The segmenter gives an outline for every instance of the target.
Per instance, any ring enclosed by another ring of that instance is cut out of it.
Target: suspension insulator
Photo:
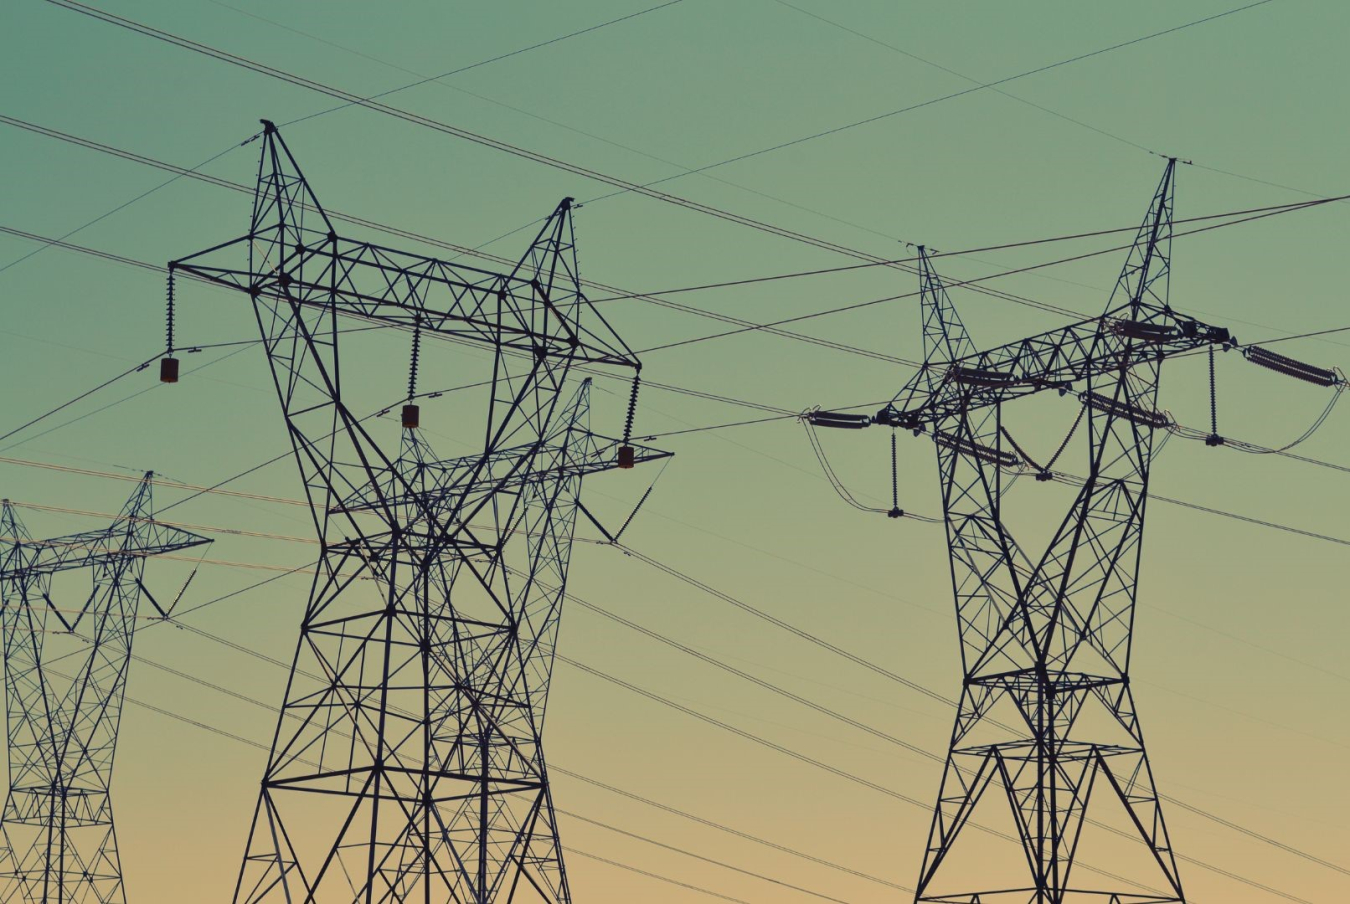
[[[966,385],[988,387],[996,387],[1005,386],[1015,381],[1014,377],[1010,374],[987,368],[952,366],[949,371],[950,377],[957,382]]]
[[[632,469],[635,465],[635,448],[629,445],[621,445],[618,450],[617,459],[617,465],[619,469]]]
[[[1262,367],[1314,384],[1327,387],[1335,385],[1340,382],[1340,376],[1333,371],[1313,366],[1265,349],[1259,346],[1251,346],[1243,350],[1244,357],[1249,361]]]
[[[1155,343],[1161,343],[1169,341],[1174,337],[1176,331],[1171,325],[1142,322],[1127,320],[1114,320],[1111,324],[1112,333],[1123,337],[1140,341]]]
[[[872,422],[871,416],[818,410],[810,412],[806,416],[809,423],[814,426],[843,429],[862,429],[870,426]]]
[[[420,410],[418,405],[414,404],[407,404],[402,407],[401,418],[401,424],[404,429],[417,429],[420,425]]]
[[[1110,415],[1128,420],[1133,423],[1153,429],[1167,428],[1170,424],[1170,419],[1165,413],[1140,407],[1105,396],[1095,392],[1086,392],[1080,395],[1080,400],[1090,408]]]
[[[172,357],[165,357],[160,359],[160,381],[163,383],[177,383],[179,379],[179,359]]]
[[[934,440],[938,445],[1001,467],[1010,468],[1017,467],[1020,463],[1020,459],[1011,453],[989,446],[977,443],[962,437],[957,437],[941,432],[935,431]]]

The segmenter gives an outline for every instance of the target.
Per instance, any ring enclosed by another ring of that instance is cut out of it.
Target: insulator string
[[[166,355],[172,357],[175,347],[175,320],[176,316],[175,303],[175,268],[171,264],[168,269],[166,299]]]
[[[1214,347],[1212,343],[1208,348],[1210,410],[1211,418],[1211,436],[1218,436],[1217,423],[1217,401],[1216,382],[1215,359]]]
[[[631,438],[640,386],[640,372],[634,374],[630,394],[623,433],[622,445],[629,445]]]
[[[421,316],[417,315],[414,319],[414,326],[411,350],[407,400],[410,404],[415,397],[420,358]]]

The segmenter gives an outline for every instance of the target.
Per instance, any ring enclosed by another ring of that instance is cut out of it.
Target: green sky
[[[950,251],[1138,224],[1169,154],[1178,156],[1178,218],[1344,194],[1347,5],[1319,0],[1283,0],[691,176],[682,172],[888,113],[1220,13],[1238,3],[923,3],[685,0],[662,9],[385,98],[402,109],[629,181],[662,183],[670,193],[868,253],[903,258],[910,242]],[[1161,791],[1342,867],[1349,838],[1345,545],[1168,504],[1152,506],[1145,552],[1132,674]],[[575,898],[588,904],[712,898],[592,859],[589,853],[754,904],[820,899],[608,830],[590,819],[850,903],[901,901],[916,876],[929,818],[925,810],[741,739],[563,664],[552,691],[548,746],[551,764],[864,874],[849,873],[730,835],[561,774],[554,778]],[[926,687],[954,697],[961,680],[943,536],[938,526],[859,513],[834,495],[797,423],[791,420],[664,439],[676,454],[626,538],[635,548]],[[650,291],[847,264],[851,258],[631,193],[571,174],[357,107],[286,126],[285,137],[326,206],[471,247],[524,227],[573,195],[583,275],[631,291]],[[138,640],[137,653],[198,681],[137,662],[128,695],[238,737],[232,739],[133,705],[124,718],[115,785],[128,893],[136,903],[229,899],[266,752],[275,715],[222,689],[277,705],[286,671],[188,630],[157,626]],[[251,183],[259,117],[285,123],[334,106],[333,100],[36,0],[13,0],[0,13],[0,114],[185,167],[215,176]],[[288,448],[263,354],[249,347],[185,356],[185,379],[170,389],[139,373],[0,444],[0,497],[100,513],[116,511],[133,484],[9,462],[16,459],[129,475],[149,468],[184,484],[213,484]],[[651,6],[632,0],[493,4],[112,0],[103,10],[365,96],[525,47]],[[0,272],[0,434],[156,353],[162,343],[164,280],[145,270],[51,247]],[[578,543],[569,586],[578,596],[917,746],[942,753],[952,725],[945,705],[821,650],[610,548]],[[1341,203],[1178,239],[1173,254],[1172,305],[1253,341],[1347,325],[1342,267],[1350,222]],[[562,619],[564,654],[924,804],[936,795],[939,764],[803,708],[575,606]],[[887,400],[911,372],[895,363],[756,332],[646,354],[644,378],[793,411]],[[1153,491],[1168,497],[1350,541],[1344,471],[1173,439],[1155,465]],[[165,182],[167,173],[0,123],[0,226],[54,238],[68,233]],[[1173,807],[1171,833],[1180,853],[1282,891],[1285,898],[1183,863],[1188,892],[1201,903],[1350,899],[1349,876]],[[69,242],[159,264],[245,232],[248,198],[183,178],[78,231]],[[761,322],[917,290],[914,276],[878,268],[670,296],[698,308]],[[1300,436],[1330,401],[1326,391],[1255,369],[1232,353],[1217,362],[1221,432],[1273,448]],[[291,658],[307,583],[289,576],[191,615],[184,622],[279,661]],[[227,534],[184,596],[194,606],[311,560],[310,545]],[[906,298],[798,324],[802,333],[901,358],[920,356],[919,308]],[[1110,254],[993,282],[1005,291],[1093,316],[1101,310],[1124,257]],[[300,508],[214,494],[173,509],[182,522],[304,537],[312,530]],[[859,498],[878,505],[889,492],[887,435],[878,430],[822,437],[837,472]],[[606,305],[607,318],[635,350],[720,331],[719,323],[627,299]],[[180,293],[183,343],[249,339],[256,328],[243,300],[190,285]],[[981,346],[1061,325],[1063,317],[958,288],[951,295]],[[637,434],[759,417],[741,406],[645,389]],[[1113,246],[1104,238],[947,258],[939,266],[954,281]],[[399,335],[369,340],[355,375],[371,398],[399,399],[408,341]],[[1182,424],[1206,427],[1208,400],[1203,358],[1168,365],[1161,400]],[[900,501],[929,515],[939,506],[930,444],[900,436]],[[597,476],[585,497],[620,519],[655,474],[638,470]],[[1336,409],[1299,453],[1349,467],[1350,412]],[[1037,451],[1053,450],[1076,414],[1068,398],[1040,408],[1022,430]],[[231,485],[244,492],[293,499],[300,488],[286,460]],[[479,433],[427,404],[426,434],[448,456]],[[1031,516],[1053,517],[1071,491],[1025,480],[1011,492]],[[1344,334],[1279,346],[1321,366],[1350,366]],[[481,372],[482,357],[436,345],[424,382]],[[54,536],[98,524],[91,516],[25,510],[33,533]],[[596,427],[617,430],[627,388],[598,382]],[[152,562],[154,580],[172,597],[193,565]],[[40,246],[0,233],[0,268]],[[524,250],[528,229],[488,246],[507,257]],[[187,494],[161,487],[161,506]]]

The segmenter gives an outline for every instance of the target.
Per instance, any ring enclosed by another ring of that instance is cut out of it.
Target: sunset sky
[[[1345,48],[1350,6],[1325,0],[1268,0],[1240,11],[1237,0],[1126,4],[773,0],[597,0],[487,4],[109,0],[100,10],[364,97],[524,50],[381,99],[392,106],[539,154],[712,207],[877,256],[908,259],[920,243],[944,253],[1138,226],[1169,156],[1178,157],[1176,217],[1195,217],[1348,194]],[[563,611],[560,655],[552,687],[546,744],[576,904],[844,901],[859,904],[911,901],[942,766],[915,750],[945,755],[953,713],[961,676],[945,541],[941,525],[856,511],[836,495],[795,418],[682,434],[690,428],[889,401],[922,353],[918,298],[904,297],[787,326],[847,350],[757,331],[646,352],[635,435],[676,453],[671,462],[588,477],[582,500],[616,523],[656,481],[623,541],[706,590],[603,544],[590,524],[579,527],[568,590],[582,600],[820,706],[813,710],[574,603]],[[613,186],[331,98],[39,0],[13,0],[0,15],[0,228],[0,435],[156,355],[163,345],[164,276],[143,268],[40,243],[16,231],[159,265],[247,232],[248,197],[32,130],[36,126],[249,186],[256,180],[259,118],[275,121],[324,205],[383,224],[514,258],[562,196],[574,197],[581,275],[632,294],[856,264],[857,259]],[[1131,678],[1151,757],[1189,898],[1200,904],[1350,901],[1350,666],[1344,653],[1350,630],[1350,403],[1342,402],[1290,458],[1171,438],[1154,465]],[[164,514],[215,539],[181,601],[182,626],[154,625],[137,638],[118,750],[114,799],[129,902],[230,901],[305,602],[313,535],[293,460],[284,458],[228,485],[243,495],[202,494]],[[0,443],[0,496],[17,501],[34,536],[57,536],[106,524],[146,469],[181,485],[210,486],[289,450],[264,352],[250,344],[183,355],[182,382],[162,387],[153,369],[131,375]],[[1344,274],[1350,211],[1341,201],[1178,238],[1173,246],[1171,305],[1251,342],[1350,326]],[[679,304],[759,323],[918,291],[915,275],[873,268],[669,294]],[[1219,432],[1267,448],[1302,436],[1333,401],[1332,391],[1261,370],[1231,352],[1216,361]],[[1092,317],[1102,311],[1125,258],[1115,251],[990,281],[1006,292]],[[864,505],[890,506],[889,431],[822,432],[833,471]],[[180,346],[252,339],[257,328],[246,298],[183,282],[178,291]],[[605,317],[640,352],[731,329],[727,324],[629,297],[604,303]],[[957,287],[950,294],[980,347],[1063,326],[1064,315]],[[941,257],[936,265],[950,283],[1113,248],[1129,233]],[[363,337],[345,375],[367,398],[401,402],[408,362],[406,334]],[[1198,355],[1165,365],[1160,401],[1182,425],[1209,430],[1209,373]],[[920,516],[941,513],[931,442],[899,433],[899,503]],[[1034,538],[1048,533],[1073,497],[1067,486],[1024,479],[1008,494]],[[486,378],[486,355],[445,343],[428,345],[423,387]],[[1017,435],[1048,458],[1078,413],[1072,396],[1032,407]],[[463,454],[483,430],[426,401],[424,435],[447,457]],[[1301,361],[1350,369],[1350,331],[1275,345]],[[595,428],[618,432],[629,392],[624,381],[596,379]],[[173,599],[195,566],[175,558],[147,566],[156,597]],[[750,740],[587,671],[592,669],[763,740]],[[415,241],[345,226],[344,235],[447,256]],[[738,609],[726,596],[796,626],[798,635]],[[1106,847],[1092,862],[1119,870],[1131,854]],[[820,708],[882,731],[914,750],[846,725]],[[160,509],[191,494],[167,484],[155,490]],[[396,417],[371,428],[394,442]]]

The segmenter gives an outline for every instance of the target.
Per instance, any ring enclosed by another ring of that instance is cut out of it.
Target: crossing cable
[[[702,653],[660,633],[655,632],[601,607],[579,598],[572,594],[566,594],[567,598],[575,604],[667,645],[756,685],[872,735],[918,754],[933,761],[944,762],[944,759],[896,737],[845,715],[743,671],[735,667]],[[1231,822],[1194,806],[1163,795],[1164,799],[1198,815],[1212,819],[1218,823],[1300,857],[1350,876],[1350,870]],[[257,653],[199,629],[179,624],[173,620],[168,620],[178,626],[236,649],[267,660],[278,667],[285,668],[285,663]],[[1225,871],[1192,858],[1182,857],[1186,861],[1228,875]],[[1134,838],[1119,830],[1114,830],[1115,834]],[[236,696],[240,695],[222,688],[216,688]],[[213,530],[199,525],[190,525],[199,529]],[[181,676],[190,680],[199,680],[187,675]],[[954,702],[941,697],[954,707]],[[170,668],[156,665],[172,672]],[[292,540],[300,538],[280,537]],[[157,617],[153,621],[165,620]],[[680,576],[685,580],[689,576]],[[198,606],[188,612],[202,607]],[[647,559],[639,554],[639,558]]]
[[[292,453],[288,451],[210,486],[191,484],[160,477],[155,478],[157,484],[172,488],[192,491],[193,495],[163,507],[159,511],[165,511],[200,495],[208,493],[306,508],[310,503],[297,499],[223,489],[224,485],[286,458]],[[1151,497],[1159,501],[1278,530],[1349,546],[1350,540],[1315,532],[1287,524],[1268,521],[1153,493]],[[32,467],[120,481],[138,481],[142,478],[131,475],[28,459],[0,456],[0,463],[26,467]],[[727,425],[712,425],[639,438],[644,439],[708,430],[728,426],[738,426],[742,423],[758,423],[800,417],[797,413],[764,419]],[[1277,450],[1269,451],[1299,461],[1340,471],[1350,471],[1350,467]],[[1083,480],[1066,472],[1054,471],[1053,475],[1058,479],[1070,482]],[[915,520],[937,520],[925,518],[915,516]],[[1243,444],[1234,443],[1235,448],[1241,448]]]
[[[568,853],[576,855],[627,871],[708,896],[740,904],[750,904],[744,900],[689,883],[685,881],[666,876],[585,851],[568,845],[566,849]]]
[[[659,5],[631,13],[566,34],[478,61],[438,75],[381,92],[373,97],[382,97],[445,78],[592,32],[679,3],[683,0],[669,0]],[[175,167],[176,175],[63,235],[62,239],[68,238],[134,204],[185,176],[200,177],[198,171],[238,148],[246,145],[262,135],[260,131],[241,143],[231,145],[188,170]],[[344,104],[290,121],[289,125],[327,114],[350,105]],[[0,268],[1,273],[46,249],[49,243]],[[283,28],[284,26],[243,10],[236,11]],[[218,4],[234,10],[218,0],[212,0]]]
[[[555,812],[587,824],[673,852],[716,866],[783,887],[806,895],[840,904],[851,904],[848,901],[740,867],[661,842],[645,836],[554,806]]]
[[[590,203],[630,191],[816,247],[864,259],[883,260],[876,256],[656,190],[650,186],[811,140],[921,107],[1109,52],[1271,2],[1264,0],[1188,23],[1021,73],[1004,79],[845,126],[826,131],[641,185],[551,157],[372,100],[367,100],[353,93],[264,64],[71,0],[46,0],[52,4],[206,56],[414,123],[542,164],[617,187],[619,192],[593,199]],[[974,290],[1050,312],[1076,318],[1078,313],[997,290],[980,287]],[[911,272],[918,272],[914,267],[904,267]]]
[[[627,292],[592,280],[582,279],[582,285],[611,292],[608,296],[589,299],[592,304],[631,298],[655,301],[657,296],[747,285],[917,262],[916,256],[709,283],[644,292]],[[167,171],[180,173],[209,184],[252,196],[255,188],[203,173],[193,172],[159,160],[2,114],[0,122],[81,147]],[[335,219],[506,266],[515,265],[509,258],[382,223],[325,208],[330,219]],[[970,255],[1138,231],[1135,225],[982,246],[950,252],[932,252],[929,259]],[[1292,203],[1236,210],[1172,220],[1174,225],[1231,218],[1270,211],[1301,207],[1305,202]],[[689,313],[708,314],[701,309],[690,308]],[[23,232],[24,237],[45,240]],[[1339,200],[1317,195],[1319,200]],[[1120,250],[1127,246],[1118,246],[1112,250]],[[678,311],[684,306],[671,306]]]
[[[1121,245],[1111,248],[1098,250],[958,281],[950,281],[945,284],[948,289],[964,287],[978,290],[978,284],[989,280],[1029,272],[1127,250],[1134,245]],[[880,304],[919,296],[921,292],[916,290],[803,314],[768,322],[764,327],[779,327],[866,308]],[[1176,233],[1172,237],[1179,238],[1230,226],[1238,225],[1282,214],[1349,199],[1349,194],[1331,198],[1299,203],[1291,206],[1282,206],[1220,223]],[[664,344],[640,350],[639,354],[679,347],[753,331],[757,327],[747,327]],[[1073,314],[1078,321],[1092,319],[1080,314]],[[1320,333],[1324,335],[1338,330],[1330,330]]]
[[[863,879],[906,891],[913,889],[787,847],[660,803],[565,769],[550,766],[550,771],[570,777],[673,814],[783,852]],[[653,839],[589,819],[578,814],[565,813],[570,816],[691,857],[812,895],[834,901],[838,899],[690,852],[664,844]],[[150,659],[141,654],[133,654],[133,659],[170,674],[273,712],[285,714],[280,708],[242,693]],[[287,663],[193,626],[177,624],[176,619],[167,619],[169,623],[283,669],[289,669]],[[225,733],[228,736],[267,751],[268,746]],[[174,713],[156,709],[162,714],[178,718]],[[307,677],[319,680],[318,676],[302,672]],[[199,727],[207,727],[188,719]],[[44,632],[66,634],[70,632]]]
[[[592,300],[592,303],[632,298],[694,315],[753,328],[758,327],[771,334],[915,367],[917,362],[808,335],[782,330],[768,324],[759,324],[661,298],[662,295],[847,271],[861,268],[909,264],[914,258],[900,258],[890,260],[880,259],[860,264],[664,290],[654,293],[625,292],[592,280],[581,279],[581,284],[611,292],[608,296]],[[0,122],[84,147],[162,169],[181,173],[202,181],[252,196],[255,189],[216,177],[189,171],[157,160],[0,114]],[[503,257],[361,218],[329,210],[330,217],[509,266],[515,262]],[[962,251],[933,254],[937,257],[961,255],[1125,232],[1134,232],[1137,226],[1112,229],[989,246]],[[1175,220],[1176,224],[1302,208],[1309,202],[1297,202]],[[60,241],[1,226],[0,231],[73,250],[87,250]],[[158,266],[88,249],[90,253],[120,262],[153,269]],[[1011,275],[1039,268],[1034,267],[993,274],[954,285],[970,285],[1002,275]],[[908,293],[865,303],[861,306],[912,297],[918,293]],[[1112,253],[1129,246],[1118,246],[1094,254]],[[1322,201],[1345,200],[1344,196],[1318,199]],[[724,333],[704,338],[716,338],[733,333]]]
[[[918,754],[933,761],[944,762],[942,758],[880,730],[852,719],[837,711],[809,700],[698,651],[657,632],[652,631],[612,612],[568,593],[567,597],[573,603],[665,644],[763,688],[872,735]],[[1211,819],[1222,825],[1282,850],[1346,875],[1350,875],[1350,870],[1251,830],[1194,806],[1161,794],[1164,799],[1200,816]],[[287,668],[285,663],[196,628],[178,623],[176,619],[168,619],[146,616],[153,622],[166,621],[176,626],[248,654],[265,660],[281,668]],[[151,664],[157,667],[237,697],[241,695],[156,663]],[[1182,860],[1232,878],[1241,878],[1222,869],[1192,858],[1181,856]],[[1119,836],[1134,838],[1127,833],[1104,826]],[[291,569],[286,573],[296,573],[303,569]],[[190,612],[205,606],[196,606],[186,612]],[[622,548],[619,544],[607,544]],[[955,705],[953,701],[947,700],[951,705]],[[645,561],[646,557],[637,555]],[[686,580],[689,576],[680,576]],[[719,598],[728,598],[719,594]],[[298,539],[284,537],[281,539]]]
[[[582,782],[704,826],[855,877],[908,892],[913,889],[731,827],[555,765],[550,765],[550,771]],[[179,617],[278,579],[270,579],[192,608],[171,619],[155,616],[142,616],[152,623],[166,623],[283,669],[290,669],[285,662],[197,627],[178,622]],[[279,708],[242,693],[155,661],[137,653],[132,658],[152,667],[234,698],[248,702],[273,712],[282,712]],[[269,749],[264,745],[155,707],[147,707],[161,714],[176,718],[264,750]],[[101,514],[42,506],[30,507],[83,514]],[[574,598],[578,605],[590,608],[590,604]],[[719,864],[731,869],[742,870],[729,864]],[[193,527],[212,530],[197,524]],[[73,653],[54,660],[69,658]],[[297,571],[311,566],[301,566]],[[142,630],[146,625],[134,629]]]
[[[25,439],[0,448],[0,453],[5,452],[85,419],[108,409],[129,401],[161,387],[162,383],[157,382],[136,392],[48,428]],[[219,357],[201,364],[187,372],[186,375],[191,375],[218,364],[247,350],[247,346],[242,346]]]
[[[721,728],[739,736],[776,750],[792,757],[817,766],[852,781],[864,784],[887,795],[920,807],[927,811],[927,805],[905,795],[875,784],[864,778],[834,767],[793,750],[743,730],[639,687],[630,683],[559,654],[558,658],[567,664],[607,681],[617,684],[644,697],[674,708],[680,711]],[[1312,904],[1306,900],[1259,883],[1218,867],[1187,857],[1181,857],[1184,861],[1197,865],[1244,884],[1302,904]],[[231,696],[249,701],[277,712],[282,711],[278,708],[241,694],[209,683],[190,675],[156,663],[157,666],[187,679],[206,684]],[[230,642],[197,628],[189,628],[193,633],[212,638],[233,648],[286,669],[286,664],[276,659],[266,656],[247,647]],[[241,740],[260,749],[268,749],[266,745],[247,740],[209,725],[179,716],[166,710],[146,705],[151,709],[160,713],[218,733],[236,740]],[[972,822],[973,827],[1015,843],[1017,839],[1005,833],[984,827]],[[1122,877],[1095,868],[1085,863],[1083,868],[1113,879],[1122,880]],[[742,872],[747,872],[728,864],[717,864]],[[1203,815],[1207,815],[1201,810],[1187,806],[1186,808]],[[569,774],[565,770],[554,769],[561,774]],[[678,851],[696,857],[700,856],[684,851]],[[143,656],[135,655],[138,660],[145,661]],[[1297,849],[1287,848],[1292,853],[1298,853]],[[812,894],[812,892],[798,888],[797,890]],[[1241,831],[1241,826],[1231,825]],[[594,782],[602,787],[611,787]],[[661,843],[643,838],[656,844]],[[1335,868],[1333,864],[1323,864]],[[143,706],[139,701],[131,700]],[[752,874],[760,878],[768,878]],[[1254,833],[1246,832],[1256,837]]]
[[[132,374],[146,369],[160,355],[156,354],[90,389],[28,421],[23,424],[0,435],[1,442],[78,402]]]
[[[229,5],[217,0],[212,2],[271,25],[354,55],[415,76],[420,81],[373,96],[382,97],[438,78],[443,79],[481,64],[474,64],[434,77],[429,77],[402,66],[316,36],[310,33]],[[630,152],[689,172],[690,168],[679,163],[574,127],[567,124],[456,86],[441,84],[440,86],[464,93],[478,99],[546,123]],[[895,239],[892,234],[873,229],[862,224],[827,213],[748,186],[715,176],[703,173],[704,178],[810,213],[823,217],[832,221],[857,228],[888,239]],[[917,56],[893,45],[878,40],[853,29],[781,0],[776,0],[782,5],[835,27],[961,78],[977,85],[979,81],[949,68]],[[994,87],[993,91],[1037,109],[1100,134],[1157,156],[1163,156],[1137,143],[1051,109],[1008,93]],[[349,106],[345,104],[283,124],[289,125]],[[515,230],[485,244],[490,244],[541,221],[536,220],[524,227]],[[618,21],[662,8],[658,6],[613,21]],[[486,245],[481,245],[475,250],[480,250]],[[1127,227],[1130,232],[1136,227]],[[578,33],[584,33],[592,28]]]
[[[758,735],[615,676],[591,667],[560,653],[554,653],[558,660],[572,667],[638,695],[759,745],[763,746],[881,794],[931,813],[930,805],[903,793]],[[1314,904],[1308,900],[1272,887],[1203,861],[1177,854],[1177,858],[1248,886],[1302,904]],[[970,820],[965,825],[1015,844],[1020,844],[1020,839],[1001,831]],[[1130,882],[1125,878],[1081,861],[1080,868],[1117,881]],[[1149,891],[1159,891],[1148,887]]]
[[[904,678],[865,658],[844,650],[813,633],[797,627],[674,568],[620,543],[611,543],[615,548],[701,591],[841,657],[953,708],[957,707],[956,701],[923,685]],[[1342,874],[1350,876],[1350,869],[1241,826],[1210,812],[1167,795],[1158,795],[1164,800],[1260,841]],[[684,652],[682,644],[636,625],[628,625],[624,618],[580,599],[569,592],[566,599]],[[942,758],[867,726],[860,729],[932,760],[946,762]],[[769,682],[742,674],[741,670],[695,651],[690,654],[723,670],[763,686]],[[838,720],[853,724],[847,717],[806,701],[808,707]],[[775,686],[767,689],[792,700],[796,697],[789,691]],[[1195,860],[1195,864],[1207,869],[1209,865]]]
[[[985,87],[980,80],[906,50],[900,47],[784,0],[773,0],[779,5],[879,46],[886,48],[908,58],[971,83]],[[1103,136],[1151,154],[1156,153],[1145,146],[1131,140],[1006,91],[990,85],[989,90],[1006,98],[1036,109],[1063,120],[1080,126]]]
[[[735,405],[761,411],[774,412],[795,417],[797,413],[784,408],[734,398],[705,391],[648,380],[645,385],[661,390]],[[159,273],[167,273],[167,267],[66,242],[55,242],[65,250],[87,254],[114,262],[126,264]],[[42,242],[43,236],[0,225],[0,232]],[[232,345],[260,344],[263,340],[255,339],[237,342],[195,346],[188,351]],[[374,329],[411,329],[406,327],[380,325],[357,327],[339,331],[340,333],[364,331]],[[618,379],[607,372],[583,366],[578,366],[573,369],[590,375]],[[437,338],[474,348],[480,347],[476,342],[437,335]],[[888,355],[880,357],[893,362],[918,367],[918,363]],[[715,319],[744,323],[750,322],[705,312]],[[864,350],[855,350],[837,343],[826,343],[833,346],[863,354],[873,354]],[[195,280],[223,291],[229,290],[193,275]],[[690,308],[694,312],[700,309]]]
[[[556,775],[562,775],[678,817],[781,852],[789,855],[881,885],[913,894],[913,888],[838,864],[809,853],[785,846],[671,806],[550,763],[549,771]]]
[[[760,422],[779,419],[797,415],[787,409],[739,399],[723,395],[655,381],[647,381],[649,386],[661,390],[707,400],[720,402],[761,411],[777,412],[776,417],[761,419],[754,422]],[[167,272],[167,268],[146,262],[108,253],[65,242],[53,241],[63,249],[79,252],[157,272]],[[194,352],[217,347],[254,345],[261,343],[261,339],[238,341],[194,346],[187,351]],[[42,241],[42,237],[9,227],[0,226],[0,231],[26,238]],[[575,369],[582,372],[598,376],[613,378],[609,373],[582,366]],[[345,329],[337,331],[342,333],[360,332],[375,329],[384,328],[379,326],[365,326]],[[433,398],[452,390],[443,390],[436,392],[414,394],[416,398]],[[147,389],[112,404],[119,404],[144,393]],[[914,364],[903,359],[886,356],[891,360],[902,363]],[[271,461],[280,460],[290,453],[284,453]],[[75,419],[80,420],[98,411],[94,411]],[[46,417],[55,412],[48,412],[36,420]],[[707,428],[696,428],[693,432],[697,432]],[[474,345],[466,340],[461,344]],[[841,348],[848,348],[838,344],[830,343]],[[270,461],[258,466],[259,468],[272,462]],[[71,421],[59,426],[65,426],[75,421]],[[175,505],[187,500],[179,500]],[[104,410],[112,405],[97,410]],[[470,386],[485,385],[481,383]],[[727,319],[718,316],[717,319]]]
[[[225,564],[236,564],[234,563],[222,563]],[[1249,833],[1250,835],[1250,832]]]
[[[828,868],[868,881],[903,891],[912,892],[911,888],[760,837],[708,819],[551,763],[547,767],[550,773],[565,776],[681,818]],[[288,663],[194,626],[178,625],[191,633],[286,670],[291,670]],[[282,709],[246,695],[243,699],[274,712],[281,713]],[[317,675],[301,671],[301,676],[321,681]],[[225,688],[217,688],[223,692],[238,697],[242,695]],[[195,677],[184,675],[187,679],[200,682]]]
[[[330,219],[339,220],[507,266],[514,266],[517,262],[508,258],[325,208]],[[603,291],[616,298],[632,298],[672,310],[722,322],[746,326],[754,324],[750,321],[641,293],[633,293],[585,278],[578,280],[582,285]],[[181,171],[176,166],[86,139],[80,138],[0,114],[1,122],[136,162],[171,171]],[[861,355],[884,361],[918,367],[917,363],[906,359],[814,336],[770,328],[765,329],[772,334],[832,349]],[[217,177],[181,170],[183,174],[203,182],[253,196],[255,189]],[[1,231],[20,237],[71,250],[81,250],[79,246],[15,229],[0,227]],[[94,253],[107,259],[151,269],[158,266],[89,249]]]
[[[702,855],[575,813],[559,809],[558,812],[583,822],[695,859],[815,897],[843,904],[849,904],[840,899]],[[134,652],[130,657],[136,661],[242,701],[294,718],[298,717],[258,699],[147,658]],[[127,696],[127,701],[156,713],[264,751],[271,751],[269,746],[221,728]],[[604,862],[723,899],[748,904],[740,899],[662,877],[631,866],[597,857]],[[41,628],[20,627],[13,629],[25,632],[74,637],[89,644],[91,639],[71,631],[59,631]],[[74,680],[70,676],[49,668],[51,674],[67,680]],[[591,856],[568,845],[567,853],[579,853],[583,856]],[[300,762],[313,766],[320,765],[300,757]],[[866,878],[866,874],[857,874]]]
[[[125,694],[123,698],[126,702],[168,718],[266,752],[272,751],[270,745],[229,731],[211,723],[201,721]],[[567,854],[574,854],[709,896],[741,904],[750,904],[744,900],[621,862],[598,856],[568,845]],[[216,686],[217,690],[281,713],[280,709],[247,696]],[[625,833],[637,838],[698,859],[709,860],[695,854],[672,847],[634,833]],[[74,680],[72,676],[51,669],[51,674],[66,680]],[[138,661],[148,661],[142,656],[132,653],[132,658]],[[19,628],[28,631],[36,630],[42,633],[68,633]],[[746,872],[730,865],[725,865],[730,869]],[[187,674],[169,670],[188,678]],[[311,762],[300,758],[301,762]]]
[[[690,171],[645,184],[643,188],[750,159],[934,105],[1088,59],[1223,18],[1265,5],[1273,0],[1257,0],[1243,6],[1237,7],[1179,25],[1025,71],[880,114],[725,159]]]
[[[175,182],[182,177],[196,174],[198,170],[225,156],[232,151],[250,143],[263,133],[259,132],[244,141],[232,145],[204,160],[192,168],[184,170],[117,206],[54,239],[48,241],[26,254],[0,267],[0,273],[5,272],[66,239],[94,225]]]
[[[450,124],[375,101],[367,101],[356,94],[218,49],[72,0],[45,0],[52,4],[203,55],[276,79],[366,107],[379,112],[556,169],[619,188],[622,192],[632,191],[654,199],[806,245],[864,260],[880,261],[884,258],[749,217],[674,195],[466,130]],[[1062,307],[979,286],[976,291],[1049,312],[1077,319],[1081,314]],[[910,272],[918,272],[914,267],[900,267]]]
[[[629,13],[540,42],[450,70],[435,76],[419,76],[418,80],[364,97],[362,101],[372,101],[453,76],[483,66],[555,44],[676,5],[683,0],[666,0],[659,4]],[[284,126],[294,125],[356,105],[357,101],[351,101],[287,121]],[[311,37],[313,36],[242,10],[236,11],[284,29]],[[374,61],[384,62],[356,51],[351,51]],[[417,74],[405,69],[410,74]]]

